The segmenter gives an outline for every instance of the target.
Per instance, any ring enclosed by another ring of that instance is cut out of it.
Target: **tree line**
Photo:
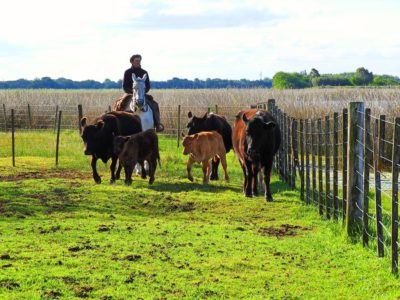
[[[122,80],[112,81],[110,79],[106,79],[102,82],[93,80],[75,81],[65,78],[51,79],[49,76],[32,80],[20,79],[12,81],[0,81],[0,89],[122,89]],[[165,81],[151,81],[151,88],[156,89],[210,89],[233,88],[272,88],[272,80],[268,78],[260,80],[252,80],[242,79],[238,80],[218,79],[219,78],[213,79],[208,78],[205,80],[201,80],[197,78],[193,80],[185,79],[175,78]]]
[[[336,74],[320,74],[314,67],[308,74],[307,71],[290,73],[284,72],[277,72],[272,79],[272,87],[279,89],[292,89],[313,87],[340,86],[396,86],[400,85],[400,78],[396,76],[386,75],[375,75],[364,67],[360,67],[355,72]]]
[[[308,74],[306,71],[300,72],[277,72],[272,79],[268,78],[257,80],[248,80],[246,79],[234,80],[214,78],[214,79],[209,78],[202,80],[195,78],[194,80],[177,78],[177,77],[164,81],[152,81],[150,86],[154,89],[211,89],[234,88],[265,88],[288,89],[297,89],[313,87],[342,86],[396,86],[400,85],[400,78],[396,76],[386,75],[375,75],[364,67],[360,67],[354,72],[335,74],[320,74],[317,69],[312,68]],[[53,79],[49,77],[43,77],[32,80],[20,79],[12,81],[0,81],[0,89],[122,89],[122,80],[114,81],[106,79],[102,82],[92,80],[76,81],[64,78]]]

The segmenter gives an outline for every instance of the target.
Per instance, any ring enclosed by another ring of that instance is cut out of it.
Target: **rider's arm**
[[[123,87],[124,92],[128,94],[132,94],[132,84],[133,86],[132,74],[129,69],[127,70],[126,70],[124,74],[123,84],[122,88]]]
[[[150,84],[149,75],[147,72],[147,77],[145,81],[145,92],[147,93],[150,89]]]

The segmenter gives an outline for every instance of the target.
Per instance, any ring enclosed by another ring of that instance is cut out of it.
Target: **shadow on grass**
[[[181,192],[187,192],[196,190],[197,191],[206,192],[210,193],[211,192],[231,191],[236,192],[241,192],[241,188],[237,186],[230,186],[218,185],[218,183],[214,184],[205,184],[193,182],[166,183],[163,182],[152,186],[147,187],[151,190],[155,191],[172,192],[176,193]]]

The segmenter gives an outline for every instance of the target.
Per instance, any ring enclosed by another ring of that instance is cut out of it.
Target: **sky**
[[[74,80],[92,79],[103,82],[106,78],[115,81],[122,79],[124,71],[130,67],[129,58],[136,53],[142,54],[142,67],[148,71],[151,80],[162,81],[175,77],[191,79],[199,78],[244,79],[253,80],[273,76],[277,71],[292,72],[310,71],[314,67],[322,74],[331,73],[353,72],[359,67],[364,67],[376,74],[386,74],[400,76],[400,0],[206,0],[146,0],[4,0],[0,14],[0,81],[49,77],[54,79],[62,77]]]

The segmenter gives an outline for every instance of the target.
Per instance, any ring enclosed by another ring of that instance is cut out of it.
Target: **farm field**
[[[72,299],[77,298],[114,299],[234,298],[261,299],[358,299],[362,298],[393,299],[400,297],[400,281],[390,273],[390,261],[386,258],[377,258],[372,249],[363,249],[360,243],[351,243],[342,235],[341,224],[320,219],[316,208],[301,203],[298,190],[293,191],[274,175],[272,182],[274,203],[266,203],[263,197],[245,198],[241,192],[242,174],[238,162],[231,151],[228,155],[228,170],[231,182],[213,182],[206,186],[201,183],[201,170],[198,166],[192,171],[196,181],[192,184],[186,177],[186,158],[182,154],[182,148],[177,148],[175,139],[164,137],[160,139],[161,168],[157,168],[155,184],[151,185],[136,176],[131,187],[124,186],[122,179],[110,186],[108,166],[99,164],[99,172],[104,182],[97,186],[91,177],[90,158],[83,155],[83,145],[76,131],[62,131],[59,166],[55,168],[54,155],[54,132],[36,131],[19,138],[15,168],[11,166],[9,139],[0,133],[0,299]]]

